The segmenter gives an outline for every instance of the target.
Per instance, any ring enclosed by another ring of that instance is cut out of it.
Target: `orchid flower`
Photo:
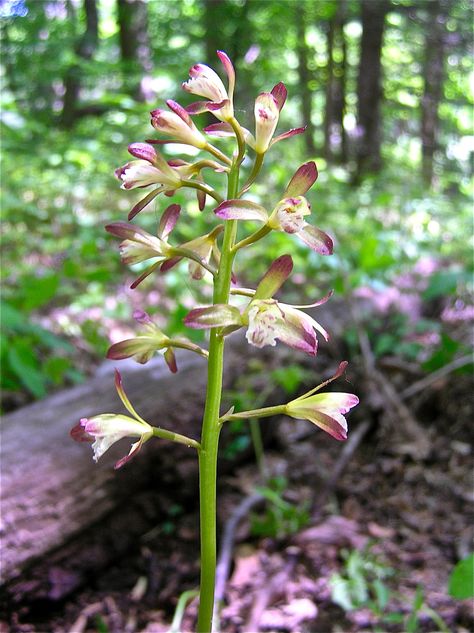
[[[341,376],[347,366],[347,362],[343,361],[340,365],[333,377],[319,385],[306,394],[288,403],[285,408],[285,413],[291,417],[298,419],[307,419],[325,431],[338,440],[343,440],[347,439],[347,422],[344,416],[352,408],[358,404],[359,400],[356,395],[348,393],[337,392],[313,394],[337,378]]]
[[[304,195],[316,180],[318,175],[315,163],[311,161],[300,166],[291,179],[284,193],[284,197],[276,206],[270,215],[265,208],[258,204],[248,200],[236,199],[226,200],[213,211],[218,217],[227,220],[253,220],[263,222],[269,230],[283,231],[294,235],[317,253],[324,255],[331,255],[333,251],[333,242],[330,236],[318,228],[307,223],[304,218],[311,213],[311,207]]]
[[[274,86],[270,93],[266,92],[260,94],[256,99],[254,108],[255,122],[255,136],[247,129],[241,126],[242,133],[247,144],[259,154],[264,154],[271,146],[280,141],[293,136],[304,132],[307,127],[300,127],[291,129],[273,138],[274,133],[279,120],[279,114],[285,103],[287,96],[287,90],[284,84],[281,82]],[[206,127],[204,131],[211,136],[222,137],[234,136],[235,132],[230,124],[226,122],[212,124]]]
[[[207,357],[208,353],[197,345],[183,338],[176,338],[170,339],[159,329],[146,312],[140,310],[136,310],[133,315],[134,319],[142,326],[143,330],[138,336],[113,344],[109,349],[107,353],[107,358],[114,360],[120,360],[132,357],[139,363],[144,364],[149,361],[156,351],[163,353],[164,359],[172,373],[176,373],[177,367],[174,348],[188,349],[201,355]]]
[[[182,84],[182,88],[189,93],[204,97],[210,100],[206,102],[196,102],[187,107],[186,111],[191,114],[198,114],[207,111],[211,111],[216,117],[222,121],[227,121],[233,119],[234,115],[233,104],[233,95],[235,83],[235,71],[231,61],[225,52],[221,51],[216,52],[223,65],[228,78],[228,91],[225,87],[220,78],[215,71],[205,64],[200,63],[193,65],[189,71],[190,79]]]
[[[93,457],[96,462],[113,444],[125,437],[139,437],[138,441],[133,444],[128,454],[119,460],[115,465],[115,469],[120,468],[137,454],[144,443],[154,435],[153,427],[143,420],[134,409],[124,391],[120,374],[116,369],[115,374],[115,385],[119,396],[124,406],[133,417],[125,415],[109,413],[97,415],[90,418],[83,418],[70,432],[72,438],[79,442],[87,441],[93,442],[92,447],[94,453]]]
[[[247,326],[246,337],[249,343],[260,348],[268,345],[275,346],[277,340],[295,349],[316,355],[318,343],[316,330],[328,341],[328,334],[321,325],[301,309],[322,305],[329,299],[332,293],[320,300],[306,306],[296,306],[282,303],[272,298],[289,276],[293,266],[292,258],[287,254],[274,261],[258,285],[248,305],[242,314],[235,306],[223,304],[191,310],[184,319],[186,326],[196,329],[206,329],[216,327],[222,327],[229,331]]]

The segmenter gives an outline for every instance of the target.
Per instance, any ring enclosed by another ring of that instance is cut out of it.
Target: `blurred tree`
[[[97,48],[99,39],[98,34],[98,13],[96,0],[84,0],[85,29],[76,46],[75,53],[76,59],[67,71],[64,80],[65,91],[61,116],[61,123],[65,128],[71,128],[78,116],[78,103],[83,72],[81,65],[81,60],[91,60]],[[73,4],[71,0],[67,0],[68,19],[75,24],[77,20],[76,12]]]
[[[348,158],[347,143],[347,136],[345,131],[344,122],[346,91],[346,77],[347,55],[344,27],[346,16],[346,0],[341,0],[335,6],[335,10],[328,22],[326,31],[327,41],[327,67],[326,98],[324,122],[324,154],[327,160],[335,159],[339,162],[346,163]]]
[[[117,0],[117,15],[119,30],[119,39],[123,80],[126,91],[139,101],[144,101],[147,97],[142,80],[144,74],[152,72],[151,53],[148,31],[148,11],[147,4],[142,0]]]
[[[310,87],[311,73],[308,66],[308,60],[309,52],[306,40],[307,8],[305,3],[294,3],[297,38],[298,72],[299,76],[299,84],[301,99],[301,108],[303,120],[303,124],[307,127],[304,137],[307,153],[312,156],[315,154],[316,150],[314,142],[314,126],[312,122],[312,94]]]
[[[433,177],[433,158],[437,146],[439,119],[438,114],[439,106],[443,93],[443,73],[445,59],[446,27],[447,16],[445,3],[438,0],[430,0],[425,7],[428,14],[428,18],[425,31],[425,56],[423,73],[424,81],[424,87],[421,107],[422,170],[423,177],[426,183],[431,185]]]
[[[390,8],[390,0],[361,0],[360,4],[362,28],[359,68],[357,87],[358,111],[357,116],[358,136],[357,159],[357,181],[365,171],[373,172],[378,171],[381,166],[381,114],[380,110],[382,95],[382,66],[381,59],[383,35],[386,16]]]

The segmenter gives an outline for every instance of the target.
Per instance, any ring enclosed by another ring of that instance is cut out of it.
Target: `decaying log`
[[[3,419],[1,488],[2,586],[3,599],[13,603],[27,599],[62,599],[119,556],[128,551],[140,536],[163,518],[174,494],[182,502],[197,503],[197,461],[194,449],[169,442],[154,440],[147,443],[138,458],[117,472],[113,470],[113,463],[129,449],[131,443],[124,440],[109,450],[96,466],[89,445],[74,443],[69,436],[70,428],[81,418],[104,412],[120,412],[123,408],[113,388],[112,364],[110,369],[81,385],[59,393],[7,415]],[[126,392],[140,414],[152,423],[198,439],[206,386],[206,365],[202,358],[185,353],[178,356],[179,374],[172,376],[160,358],[145,366],[119,364]],[[225,388],[229,386],[244,371],[250,355],[249,347],[238,337],[230,338],[226,355]]]

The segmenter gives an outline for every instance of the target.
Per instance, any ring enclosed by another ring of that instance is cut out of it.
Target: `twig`
[[[398,443],[398,450],[419,459],[426,458],[430,451],[430,443],[426,432],[414,417],[409,409],[402,400],[400,395],[386,376],[376,368],[376,361],[366,332],[363,328],[359,316],[354,308],[350,293],[348,293],[347,299],[352,317],[357,331],[360,347],[362,353],[365,371],[373,390],[383,395],[388,404],[387,412],[391,413],[392,420],[401,423],[404,432],[408,439],[403,445]]]
[[[437,370],[422,378],[405,389],[399,394],[401,399],[405,400],[413,396],[441,378],[446,376],[453,371],[472,363],[473,363],[473,356],[469,354],[456,359]]]
[[[249,513],[254,507],[265,499],[260,493],[253,493],[243,499],[234,511],[226,523],[224,530],[216,572],[215,599],[214,615],[213,619],[216,624],[218,620],[218,613],[225,596],[225,589],[229,574],[236,531],[240,523]],[[219,631],[219,627],[215,625],[213,628]]]

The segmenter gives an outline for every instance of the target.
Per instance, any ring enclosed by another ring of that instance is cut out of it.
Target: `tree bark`
[[[315,154],[316,150],[314,142],[314,126],[312,122],[312,94],[309,85],[311,78],[311,73],[308,66],[308,58],[309,54],[306,42],[306,33],[305,4],[295,3],[295,18],[297,30],[297,45],[298,65],[299,83],[301,98],[301,108],[303,121],[303,125],[306,125],[306,131],[304,135],[304,139],[307,153],[312,156]]]
[[[432,185],[433,177],[433,162],[437,144],[439,119],[438,114],[439,105],[443,92],[443,83],[445,48],[446,19],[447,17],[440,0],[432,0],[426,4],[429,19],[426,25],[424,72],[424,89],[421,106],[422,170],[423,178],[428,185]]]
[[[335,160],[342,163],[347,162],[347,137],[344,126],[345,102],[346,52],[346,45],[344,33],[345,13],[345,1],[341,0],[337,7],[336,15],[329,21],[327,33],[327,55],[328,59],[327,68],[326,100],[324,126],[324,153],[328,161]]]
[[[147,95],[142,84],[143,75],[152,71],[150,45],[148,33],[148,12],[146,3],[141,0],[117,0],[117,11],[119,30],[119,39],[123,77],[126,90],[138,101],[144,101]]]
[[[86,24],[85,30],[78,43],[75,50],[76,56],[86,60],[91,60],[93,57],[98,45],[98,14],[96,0],[85,0],[83,4]],[[81,83],[81,69],[79,64],[74,63],[69,69],[64,80],[65,92],[61,117],[61,123],[64,127],[69,128],[73,125],[77,117],[77,109],[79,98]],[[69,1],[67,5],[70,18],[75,19],[73,4]]]
[[[116,472],[112,466],[131,446],[125,440],[110,448],[97,464],[93,464],[91,447],[86,443],[79,444],[71,440],[69,432],[79,419],[104,412],[120,412],[121,406],[113,386],[112,362],[107,370],[83,385],[64,391],[3,417],[1,473],[2,541],[2,582],[0,598],[15,610],[17,604],[38,600],[59,601],[84,584],[91,575],[98,573],[118,557],[139,546],[140,536],[166,518],[167,507],[178,502],[194,508],[197,502],[198,461],[195,451],[179,444],[155,439],[147,441],[136,460]],[[124,387],[139,414],[152,424],[198,439],[207,381],[204,359],[187,353],[177,354],[179,371],[176,377],[170,374],[161,357],[143,367],[127,361],[121,363]],[[248,360],[263,352],[250,349],[241,336],[235,335],[227,343],[224,388],[228,389],[237,378],[248,370]],[[272,350],[262,358],[273,367],[289,360]],[[220,470],[229,469],[230,462],[220,460]]]
[[[361,177],[364,172],[377,172],[381,167],[381,112],[382,86],[382,69],[381,58],[383,35],[386,15],[390,7],[389,0],[361,0],[361,9],[362,29],[361,48],[357,86],[358,108],[358,121],[357,180]]]

